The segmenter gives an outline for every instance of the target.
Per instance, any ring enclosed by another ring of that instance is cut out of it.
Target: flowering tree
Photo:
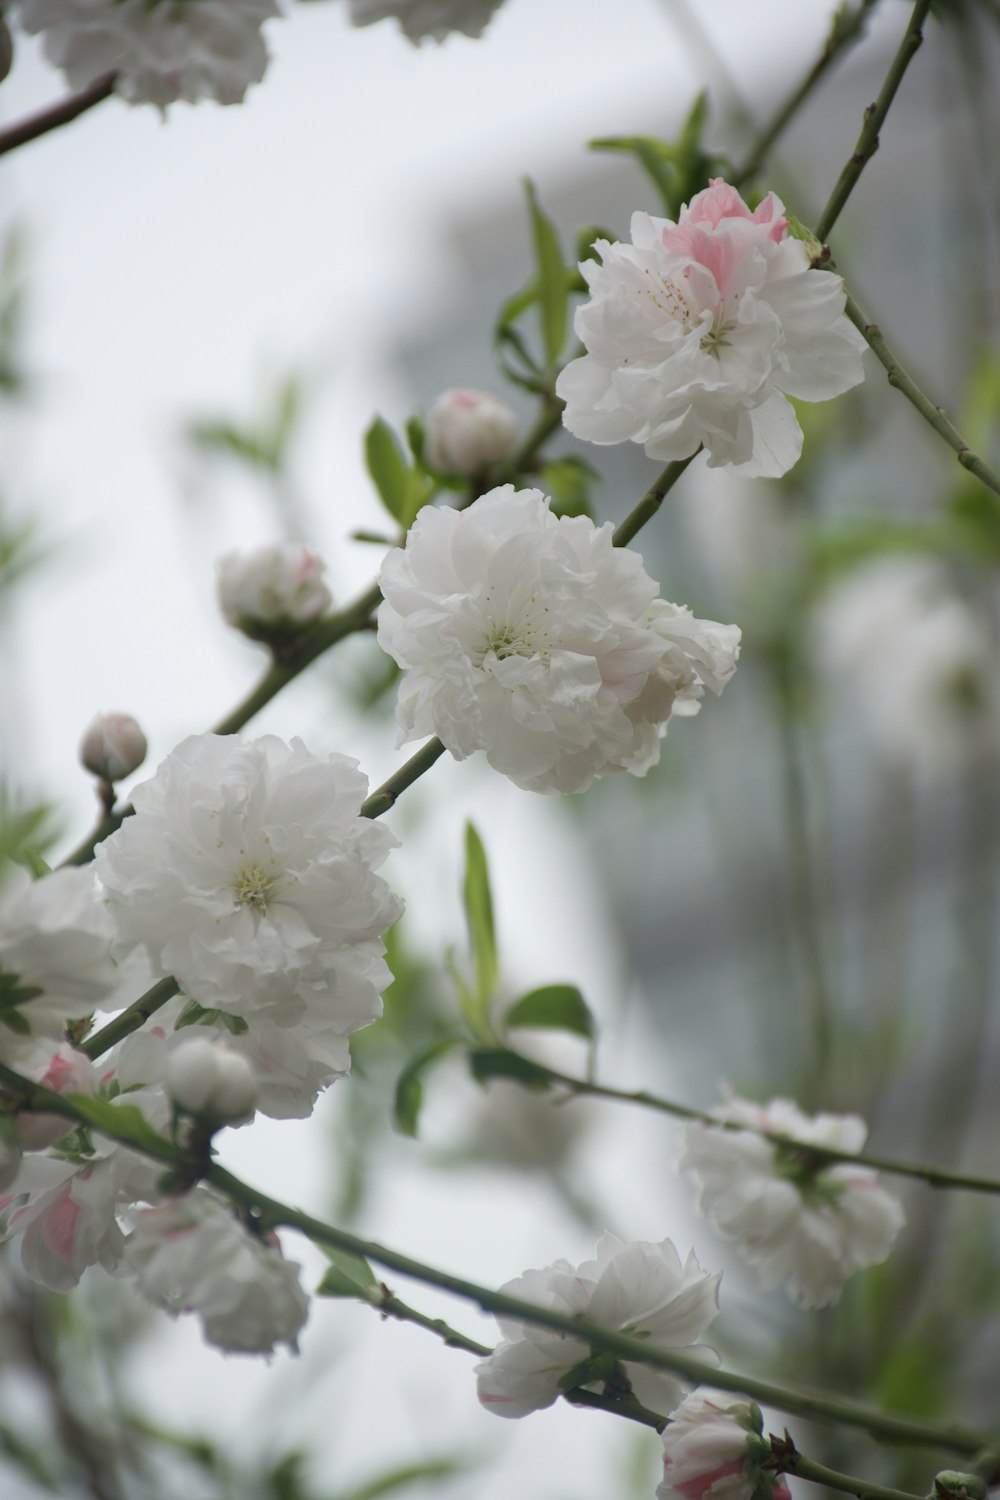
[[[217,569],[220,615],[271,657],[255,688],[209,731],[189,734],[123,795],[148,754],[145,733],[129,714],[100,714],[84,733],[79,758],[96,780],[100,814],[94,829],[51,870],[35,818],[4,818],[0,894],[0,1230],[33,1285],[69,1294],[91,1266],[173,1316],[197,1316],[208,1343],[229,1354],[296,1350],[313,1295],[354,1300],[477,1359],[478,1400],[492,1414],[517,1419],[565,1401],[662,1434],[662,1497],[784,1498],[788,1477],[879,1500],[927,1493],[979,1500],[1000,1477],[995,1415],[960,1425],[923,1366],[903,1391],[844,1360],[818,1390],[806,1357],[759,1359],[727,1330],[722,1272],[676,1241],[601,1236],[592,1260],[529,1270],[497,1289],[427,1262],[269,1195],[222,1164],[228,1129],[309,1117],[325,1089],[353,1089],[352,1064],[384,1027],[383,994],[407,982],[406,920],[393,884],[393,809],[417,780],[476,754],[528,796],[583,794],[598,780],[643,776],[727,714],[742,629],[665,598],[634,543],[703,467],[776,482],[791,499],[821,435],[813,408],[859,386],[876,365],[962,467],[962,489],[920,537],[889,522],[849,536],[844,567],[826,538],[784,567],[766,629],[750,606],[745,641],[771,671],[784,733],[790,868],[809,1056],[783,1056],[780,1097],[680,1100],[604,1081],[593,1008],[574,984],[540,984],[514,999],[504,989],[485,846],[470,821],[464,851],[470,966],[447,960],[449,998],[417,1018],[394,1082],[394,1122],[413,1136],[439,1061],[459,1058],[479,1084],[522,1089],[525,1108],[592,1098],[684,1121],[679,1165],[721,1260],[727,1244],[768,1290],[828,1319],[823,1337],[866,1345],[843,1289],[868,1277],[870,1307],[891,1306],[899,1259],[920,1255],[892,1180],[989,1198],[1000,1181],[965,1171],[959,1153],[932,1168],[911,1155],[866,1155],[867,1122],[841,1105],[855,1019],[827,986],[805,783],[795,754],[795,707],[810,667],[787,622],[809,619],[809,650],[876,726],[871,740],[897,776],[975,766],[997,749],[996,649],[985,615],[954,588],[953,566],[996,566],[1000,483],[988,442],[921,387],[835,268],[837,221],[873,155],[930,14],[930,0],[916,0],[900,29],[884,78],[818,221],[802,223],[767,185],[771,153],[841,54],[863,35],[874,0],[838,8],[820,60],[735,161],[708,147],[708,103],[699,97],[676,143],[635,136],[597,144],[633,156],[662,198],[662,216],[636,211],[629,240],[588,231],[572,264],[532,186],[526,202],[535,263],[530,282],[501,308],[495,332],[502,371],[534,404],[529,430],[497,393],[450,387],[400,435],[378,417],[363,436],[368,471],[391,527],[373,583],[354,601],[336,609],[318,554],[296,541],[224,554]],[[179,100],[238,104],[268,66],[264,30],[278,8],[248,0],[21,0],[8,8],[8,38],[37,34],[74,94],[0,134],[0,154],[44,137],[115,95],[166,112]],[[376,637],[383,694],[394,691],[398,746],[421,745],[376,789],[349,753],[313,754],[299,738],[242,737],[256,714],[353,636]],[[565,430],[595,449],[633,443],[662,467],[616,525],[593,514],[590,460],[552,450]],[[499,3],[349,0],[354,26],[396,19],[410,41],[482,36]],[[492,1347],[400,1298],[381,1275],[404,1277],[496,1315],[500,1337]],[[128,1484],[67,1418],[66,1455],[98,1498],[129,1494]],[[571,1072],[519,1038],[541,1029],[585,1041],[589,1064]],[[307,1288],[291,1250],[297,1235],[324,1251],[330,1268]],[[51,1490],[61,1482],[4,1428],[10,1460]],[[986,1037],[991,952],[978,955]],[[285,1470],[267,1494],[303,1495]],[[874,1456],[859,1434],[893,1446]]]

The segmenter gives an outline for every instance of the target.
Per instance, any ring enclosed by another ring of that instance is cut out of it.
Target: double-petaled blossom
[[[237,738],[206,735],[187,738],[133,794],[135,813],[98,849],[97,864],[122,952],[141,945],[161,973],[174,975],[186,995],[206,1007],[288,1028],[309,1020],[324,1047],[327,1035],[343,1039],[381,1014],[380,992],[390,981],[381,936],[401,914],[402,905],[375,871],[398,841],[381,825],[359,815],[368,784],[355,762],[337,754],[318,760],[297,739],[289,746],[271,735],[245,744]]]
[[[763,1434],[762,1415],[755,1402],[731,1394],[702,1388],[688,1395],[673,1414],[663,1433],[664,1477],[656,1492],[657,1500],[790,1500],[790,1493],[783,1478],[761,1465],[770,1453],[770,1444]]]
[[[124,1272],[135,1276],[139,1289],[150,1301],[175,1316],[188,1310],[199,1313],[207,1341],[228,1352],[270,1354],[280,1342],[296,1351],[298,1335],[308,1315],[308,1300],[298,1280],[299,1265],[285,1260],[275,1234],[259,1234],[242,1225],[227,1206],[202,1187],[138,1213],[124,1250]]]
[[[509,485],[490,491],[465,510],[423,508],[408,535],[405,548],[388,553],[379,576],[385,602],[379,612],[379,642],[405,671],[396,708],[401,742],[435,733],[460,760],[481,748],[492,766],[526,789],[548,793],[583,791],[597,777],[625,771],[643,775],[657,760],[670,714],[695,712],[705,686],[718,694],[735,669],[740,635],[738,628],[695,619],[686,608],[661,600],[637,553],[613,546],[611,523],[598,528],[586,517],[555,517],[539,490],[515,490]]]
[[[21,26],[29,33],[42,35],[45,54],[63,72],[72,88],[83,90],[102,77],[112,75],[114,90],[131,103],[151,103],[161,108],[180,99],[193,103],[208,97],[226,105],[242,102],[248,86],[262,79],[269,57],[261,32],[262,22],[281,13],[275,0],[19,0],[14,9]]]
[[[217,564],[217,595],[222,612],[227,621],[252,639],[268,641],[298,633],[325,613],[332,603],[332,596],[322,578],[326,566],[319,556],[303,546],[293,543],[278,543],[244,553],[230,552],[221,557]]]
[[[691,1173],[697,1185],[699,1208],[725,1237],[734,1240],[742,1257],[757,1267],[762,1286],[770,1290],[782,1285],[793,1300],[805,1308],[820,1308],[836,1301],[848,1276],[887,1258],[905,1218],[899,1201],[880,1186],[874,1170],[851,1162],[833,1163],[809,1153],[813,1145],[853,1155],[861,1151],[868,1130],[859,1116],[805,1115],[790,1101],[776,1098],[764,1107],[735,1096],[711,1112],[719,1125],[696,1123],[687,1126],[681,1168]],[[794,1144],[768,1139],[772,1134],[788,1137]]]
[[[672,1241],[624,1243],[606,1233],[597,1246],[595,1259],[576,1267],[562,1260],[542,1270],[531,1270],[503,1287],[502,1292],[569,1317],[585,1316],[607,1329],[645,1340],[650,1349],[680,1349],[709,1361],[713,1352],[694,1343],[717,1316],[719,1275],[704,1272],[692,1253],[682,1264]],[[551,1405],[560,1394],[562,1378],[593,1353],[587,1340],[497,1315],[503,1339],[491,1355],[476,1366],[479,1400],[496,1415],[514,1418]],[[675,1407],[685,1389],[682,1381],[664,1370],[629,1362],[622,1369],[640,1402],[664,1413]]]
[[[353,26],[367,26],[386,19],[396,19],[401,29],[410,41],[417,44],[429,38],[442,42],[451,33],[458,32],[471,37],[480,37],[502,0],[350,0],[350,16]]]
[[[752,213],[735,189],[716,178],[681,210],[677,223],[640,212],[632,215],[632,243],[596,242],[602,263],[587,259],[581,266],[591,297],[576,313],[575,329],[588,352],[563,370],[555,388],[566,404],[564,423],[574,435],[596,443],[640,442],[650,458],[683,460],[704,446],[710,465],[731,465],[747,476],[780,476],[797,461],[803,437],[788,397],[822,402],[861,382],[864,341],[844,315],[845,295],[839,276],[812,269],[804,244],[789,236],[781,202],[770,193]]]

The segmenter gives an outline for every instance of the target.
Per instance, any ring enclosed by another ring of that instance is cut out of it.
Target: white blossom
[[[15,6],[21,26],[29,33],[43,35],[46,58],[62,70],[72,88],[82,90],[103,76],[114,73],[114,90],[130,103],[151,103],[161,108],[181,98],[192,103],[209,97],[223,104],[241,103],[249,85],[262,79],[269,58],[261,33],[262,22],[280,13],[276,0],[22,0]]]
[[[732,1394],[702,1388],[686,1396],[663,1432],[664,1477],[656,1492],[657,1500],[789,1500],[789,1492],[784,1479],[760,1467],[771,1447],[763,1435],[762,1415],[755,1402]]]
[[[407,38],[416,45],[429,37],[441,43],[450,33],[458,32],[471,37],[480,37],[502,0],[350,0],[350,18],[353,26],[366,26],[391,18],[396,19]]]
[[[444,472],[469,477],[481,474],[491,466],[509,457],[514,451],[517,433],[517,416],[510,407],[490,392],[466,389],[448,389],[437,398],[428,412],[426,432],[426,459],[431,466]]]
[[[597,241],[601,264],[589,259],[580,265],[592,295],[576,312],[575,329],[588,352],[561,372],[555,389],[566,403],[564,423],[573,434],[596,443],[640,442],[649,457],[680,461],[705,446],[710,465],[733,465],[745,476],[780,476],[797,461],[803,437],[786,395],[814,402],[834,397],[861,381],[864,340],[844,316],[845,295],[840,277],[811,268],[803,243],[788,236],[782,203],[771,193],[752,214],[735,189],[716,179],[681,210],[677,224],[639,211],[631,220],[632,244]]]
[[[137,721],[130,715],[114,713],[96,715],[83,736],[79,750],[79,757],[84,767],[103,780],[113,783],[129,775],[143,763],[147,752],[147,740]]]
[[[465,510],[424,507],[410,531],[404,548],[388,553],[378,579],[384,596],[377,627],[380,644],[405,670],[397,705],[399,743],[436,733],[457,759],[483,749],[490,764],[526,789],[549,793],[583,791],[597,777],[621,771],[644,774],[659,759],[660,741],[672,712],[694,713],[704,685],[718,693],[736,666],[739,629],[695,619],[686,608],[661,601],[636,552],[613,546],[611,523],[598,528],[586,517],[555,517],[541,492],[506,486],[490,491]]]
[[[354,761],[337,754],[318,760],[297,739],[289,746],[271,735],[244,744],[236,737],[206,735],[187,738],[133,794],[135,813],[98,849],[97,862],[122,952],[141,944],[161,973],[173,974],[184,993],[203,1006],[288,1028],[307,1020],[345,1037],[381,1014],[380,993],[391,980],[380,935],[401,915],[402,905],[375,871],[397,841],[382,825],[359,815],[368,784]]]
[[[224,1043],[204,1035],[188,1034],[174,1047],[168,1059],[165,1072],[165,1085],[172,1101],[180,1110],[222,1122],[237,1123],[252,1116],[257,1098],[256,1080],[250,1063],[242,1056],[229,1050]]]
[[[232,552],[221,557],[217,564],[217,595],[222,613],[228,622],[253,639],[269,640],[278,635],[298,632],[324,614],[333,601],[330,592],[322,578],[326,563],[316,554],[298,543],[281,543],[262,547],[246,553]]]
[[[876,753],[890,766],[915,768],[932,779],[957,773],[1000,743],[1000,689],[996,669],[996,647],[987,624],[955,590],[941,564],[926,558],[899,555],[873,559],[839,581],[818,604],[814,630],[816,660],[829,673],[836,695],[837,711],[862,727]]]
[[[819,1146],[857,1155],[868,1133],[860,1117],[825,1114],[806,1116],[790,1101],[776,1098],[764,1107],[735,1096],[711,1112],[715,1120],[750,1129],[726,1129],[702,1123],[687,1125],[681,1168],[691,1173],[698,1188],[698,1205],[723,1236],[734,1240],[741,1256],[756,1267],[763,1287],[770,1290],[783,1285],[791,1298],[805,1308],[820,1308],[836,1301],[849,1275],[886,1259],[905,1218],[899,1201],[879,1185],[874,1170],[854,1163],[829,1164],[810,1157],[808,1146]],[[768,1140],[768,1134],[783,1135],[803,1144],[801,1150]]]
[[[139,1213],[125,1249],[124,1269],[135,1276],[140,1290],[151,1302],[176,1316],[185,1310],[199,1313],[207,1341],[228,1352],[270,1354],[280,1342],[297,1351],[297,1336],[308,1316],[308,1300],[299,1283],[297,1263],[285,1261],[275,1235],[260,1236],[243,1227],[231,1211],[206,1190],[198,1187],[190,1193]]]
[[[11,867],[0,890],[0,1056],[13,1060],[34,1038],[62,1039],[67,1021],[85,1018],[96,1008],[113,1008],[118,1000],[119,975],[110,950],[113,931],[91,870],[68,868],[55,871],[34,882],[23,868]]]
[[[709,1361],[714,1355],[694,1342],[717,1316],[719,1275],[704,1273],[692,1253],[682,1265],[672,1241],[624,1243],[606,1233],[597,1246],[595,1259],[576,1267],[562,1260],[545,1269],[531,1270],[503,1287],[502,1292],[569,1317],[586,1316],[610,1330],[647,1340],[650,1349],[680,1349]],[[560,1378],[591,1354],[587,1340],[497,1315],[503,1339],[491,1355],[476,1366],[480,1402],[497,1415],[514,1418],[551,1405],[560,1393]],[[666,1413],[675,1407],[684,1389],[683,1381],[665,1371],[634,1363],[624,1363],[624,1370],[639,1401],[653,1409]]]

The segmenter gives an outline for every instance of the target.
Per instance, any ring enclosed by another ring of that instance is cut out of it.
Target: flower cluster
[[[19,0],[14,9],[25,32],[43,35],[46,57],[62,70],[73,89],[84,89],[104,76],[113,75],[115,91],[130,103],[151,103],[161,108],[180,99],[193,103],[210,97],[222,104],[241,103],[249,85],[262,80],[269,58],[261,33],[262,22],[281,13],[275,0]]]
[[[711,1112],[719,1125],[696,1123],[687,1126],[681,1167],[691,1173],[697,1185],[699,1207],[725,1237],[735,1240],[741,1256],[757,1267],[762,1285],[769,1290],[783,1285],[792,1299],[807,1309],[835,1303],[848,1276],[886,1259],[905,1218],[900,1203],[880,1186],[873,1169],[851,1163],[832,1164],[809,1153],[816,1146],[851,1154],[860,1152],[867,1134],[864,1122],[856,1116],[804,1115],[789,1100],[774,1099],[765,1107],[734,1097]],[[768,1139],[771,1134],[789,1138],[796,1146]]]
[[[640,212],[632,215],[632,244],[596,242],[602,264],[587,259],[580,268],[590,288],[590,300],[578,309],[574,327],[588,352],[563,370],[555,388],[566,404],[564,423],[573,434],[598,444],[641,442],[648,457],[679,461],[705,447],[710,465],[730,465],[746,476],[780,476],[800,457],[802,434],[787,396],[816,402],[830,399],[862,381],[863,338],[844,317],[845,297],[840,277],[811,268],[805,245],[789,236],[781,202],[770,193],[752,213],[735,189],[716,179],[681,210],[677,224]]]
[[[301,743],[208,736],[187,739],[134,794],[135,813],[101,845],[95,872],[67,869],[33,882],[18,869],[4,887],[0,925],[0,1059],[55,1093],[93,1096],[95,1108],[137,1110],[158,1134],[174,1124],[197,1132],[248,1121],[256,1107],[277,1117],[309,1115],[319,1090],[350,1069],[349,1035],[378,1016],[389,975],[381,936],[401,913],[401,904],[375,872],[396,841],[384,828],[359,814],[368,784],[354,762],[336,754],[319,761]],[[150,1299],[171,1311],[197,1310],[209,1340],[230,1351],[269,1352],[277,1342],[293,1347],[308,1306],[293,1264],[285,1262],[275,1239],[258,1236],[204,1188],[165,1200],[161,1166],[94,1129],[76,1130],[60,1115],[21,1111],[0,1135],[0,1237],[18,1236],[27,1274],[51,1289],[68,1290],[90,1264],[133,1279]],[[93,1010],[121,1008],[125,973],[135,982],[141,971],[144,983],[173,975],[183,990],[95,1065],[64,1038],[82,1036]]]
[[[696,712],[705,686],[719,694],[736,667],[740,633],[736,627],[695,619],[687,609],[661,600],[637,553],[613,545],[611,524],[598,528],[587,517],[555,517],[541,492],[507,486],[490,491],[465,510],[424,508],[409,533],[405,548],[388,553],[379,578],[385,602],[379,614],[378,641],[406,672],[396,706],[401,742],[436,733],[457,759],[482,749],[491,765],[528,790],[551,793],[585,791],[594,778],[625,771],[641,775],[656,763],[669,716]]]
[[[694,1343],[717,1316],[719,1275],[704,1272],[692,1253],[682,1264],[672,1241],[624,1243],[606,1233],[597,1246],[595,1259],[576,1267],[563,1260],[541,1270],[530,1270],[504,1286],[502,1292],[568,1316],[586,1316],[603,1327],[646,1340],[651,1349],[682,1349],[709,1362],[714,1353]],[[497,1416],[514,1418],[551,1405],[561,1392],[563,1378],[592,1353],[588,1341],[505,1317],[497,1317],[504,1340],[476,1368],[480,1401]],[[669,1372],[642,1364],[624,1363],[623,1373],[640,1402],[661,1413],[674,1409],[683,1392],[683,1383]],[[582,1383],[591,1384],[593,1379],[583,1372]]]

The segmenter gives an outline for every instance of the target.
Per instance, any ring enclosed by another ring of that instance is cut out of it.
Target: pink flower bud
[[[318,555],[297,544],[283,543],[244,553],[231,552],[221,557],[217,564],[217,596],[223,615],[230,624],[252,639],[266,641],[297,633],[323,615],[332,603],[332,595],[322,580],[325,564]]]
[[[181,1042],[168,1058],[165,1075],[167,1091],[177,1108],[186,1113],[228,1123],[240,1122],[252,1115],[256,1104],[257,1086],[253,1069],[246,1059],[204,1036],[195,1036]]]
[[[147,740],[137,721],[128,714],[109,713],[96,715],[84,735],[79,748],[79,758],[85,768],[104,781],[113,783],[132,773],[143,763],[147,752]]]
[[[66,1044],[50,1048],[37,1064],[26,1069],[26,1073],[41,1085],[59,1094],[94,1094],[94,1066],[85,1054]],[[19,1143],[25,1151],[42,1151],[74,1130],[74,1123],[65,1117],[53,1114],[22,1111],[17,1115],[16,1126]]]
[[[426,458],[431,466],[446,473],[464,476],[478,475],[513,454],[517,432],[517,418],[512,409],[488,391],[450,389],[441,394],[431,407],[427,419]]]

